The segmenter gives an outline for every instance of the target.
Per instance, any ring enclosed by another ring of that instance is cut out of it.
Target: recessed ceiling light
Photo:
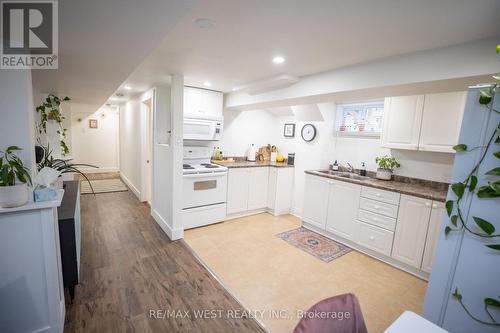
[[[208,81],[206,81],[202,84],[206,87],[211,87],[212,85],[212,83]]]
[[[285,58],[281,56],[276,56],[272,59],[273,63],[277,64],[281,64],[285,62]]]
[[[200,29],[204,30],[208,30],[215,26],[215,22],[213,20],[206,18],[200,18],[196,20],[195,21],[195,25]]]
[[[127,85],[126,86],[125,84],[124,89],[129,90],[133,89],[132,88],[131,86]]]

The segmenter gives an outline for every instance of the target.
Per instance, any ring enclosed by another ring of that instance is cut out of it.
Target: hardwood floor
[[[81,196],[82,244],[80,280],[73,303],[66,305],[65,332],[247,332],[265,332],[254,319],[239,319],[232,316],[230,310],[244,310],[241,306],[203,266],[195,258],[183,241],[170,241],[149,215],[149,207],[137,200],[131,191]],[[194,312],[198,310],[221,310],[222,316],[212,319],[195,318]],[[183,315],[187,310],[190,318],[167,318],[175,311],[176,316]],[[168,311],[155,314],[166,319],[155,319],[150,315],[157,310]]]

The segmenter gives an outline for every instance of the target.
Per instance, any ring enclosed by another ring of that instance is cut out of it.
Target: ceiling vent
[[[238,92],[245,92],[251,95],[255,95],[263,93],[274,90],[281,89],[288,87],[298,82],[299,78],[294,76],[284,74],[286,75],[281,75],[267,79],[252,82],[246,85],[241,86],[232,90]]]

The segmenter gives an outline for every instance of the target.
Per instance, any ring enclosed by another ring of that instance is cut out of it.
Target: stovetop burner
[[[219,168],[219,166],[217,165],[212,164],[208,163],[201,163],[203,164],[199,164],[205,167],[206,168]]]
[[[194,167],[188,164],[183,164],[183,169],[196,169]]]

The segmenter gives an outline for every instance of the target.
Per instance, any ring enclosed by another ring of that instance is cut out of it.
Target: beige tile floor
[[[185,240],[222,282],[242,303],[248,310],[265,310],[268,315],[270,310],[286,310],[293,317],[289,319],[276,319],[265,315],[261,321],[271,333],[291,332],[298,321],[295,315],[297,310],[305,310],[317,302],[328,297],[349,292],[353,293],[358,297],[369,332],[383,332],[403,311],[410,310],[420,314],[427,283],[413,276],[358,252],[353,251],[329,263],[325,263],[276,237],[278,233],[299,227],[301,223],[299,219],[290,215],[275,217],[267,213],[263,213],[218,224],[190,230],[185,233]]]

